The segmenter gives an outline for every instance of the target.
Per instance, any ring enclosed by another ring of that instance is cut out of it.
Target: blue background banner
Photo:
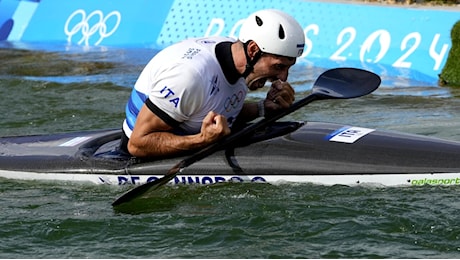
[[[237,36],[244,18],[256,10],[268,8],[276,8],[291,14],[298,20],[304,29],[306,40],[306,48],[301,61],[321,67],[348,66],[360,67],[372,70],[377,73],[408,77],[434,84],[446,61],[451,44],[450,31],[452,27],[460,18],[460,9],[446,9],[401,7],[339,2],[341,3],[293,0],[277,1],[272,0],[258,1],[238,0],[234,1],[174,0],[153,1],[143,0],[124,1],[120,0],[83,0],[71,1],[49,0],[38,1],[14,0],[0,0],[0,40],[19,42],[61,43],[77,45],[163,48],[184,38],[213,35]]]

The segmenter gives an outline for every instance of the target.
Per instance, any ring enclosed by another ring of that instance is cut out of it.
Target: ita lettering
[[[177,108],[178,104],[179,104],[180,98],[176,97],[174,97],[175,93],[170,89],[166,86],[159,92],[164,95],[164,98],[169,99],[169,102],[173,103],[176,108]]]
[[[347,130],[339,134],[339,136],[344,137],[354,137],[352,136],[362,133],[358,130],[354,130],[348,129],[350,130]]]

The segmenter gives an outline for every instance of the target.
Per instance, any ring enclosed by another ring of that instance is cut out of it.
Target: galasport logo
[[[93,45],[97,46],[106,38],[112,35],[117,29],[121,21],[121,14],[117,11],[113,11],[105,15],[99,10],[95,10],[87,15],[85,11],[86,10],[78,9],[69,16],[64,27],[64,31],[67,36],[67,41],[71,44],[73,37],[80,37],[77,44],[86,46]]]

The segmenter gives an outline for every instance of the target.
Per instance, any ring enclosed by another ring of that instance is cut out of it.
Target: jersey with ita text
[[[213,111],[226,117],[230,127],[241,110],[248,90],[247,86],[243,78],[238,79],[235,84],[230,84],[226,79],[215,54],[215,46],[221,41],[236,41],[232,38],[218,37],[209,37],[207,38],[196,38],[183,41],[166,48],[153,57],[141,73],[134,87],[126,107],[126,118],[123,124],[123,129],[126,135],[130,137],[136,121],[137,116],[142,106],[147,103],[150,110],[169,124],[175,127],[175,131],[184,134],[194,134],[200,132],[202,121],[209,111]]]

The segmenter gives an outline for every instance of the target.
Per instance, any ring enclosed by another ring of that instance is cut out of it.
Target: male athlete
[[[259,117],[268,116],[281,109],[286,109],[293,103],[295,91],[287,81],[289,69],[303,52],[305,39],[303,30],[296,20],[287,14],[277,10],[261,10],[250,15],[241,26],[238,40],[221,37],[196,38],[183,41],[166,48],[151,59],[138,78],[126,107],[126,118],[123,124],[123,135],[121,145],[121,149],[135,157],[159,157],[176,155],[189,150],[203,148],[230,134],[233,122],[248,122]],[[255,90],[263,87],[268,80],[272,83],[265,99],[257,103],[244,102],[248,90]]]

